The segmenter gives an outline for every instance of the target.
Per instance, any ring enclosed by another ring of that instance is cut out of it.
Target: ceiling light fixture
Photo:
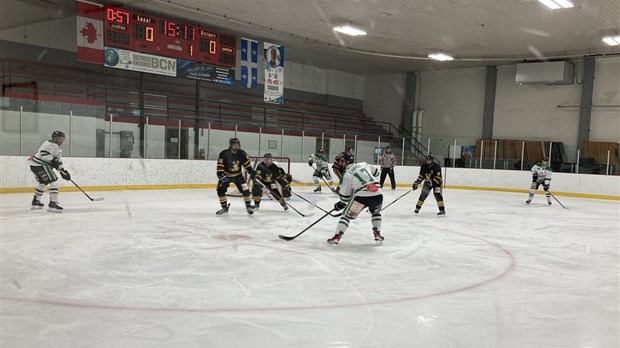
[[[604,37],[602,40],[607,44],[611,46],[613,46],[620,45],[620,36],[607,36],[609,37]]]
[[[341,26],[337,26],[333,28],[333,31],[339,32],[347,35],[354,36],[363,36],[367,35],[367,32],[361,29],[348,25],[345,25]]]
[[[570,8],[574,7],[574,5],[571,1],[567,0],[537,0],[540,2],[551,9]]]
[[[427,55],[429,58],[434,59],[440,61],[450,61],[454,59],[453,57],[443,53],[435,53]]]

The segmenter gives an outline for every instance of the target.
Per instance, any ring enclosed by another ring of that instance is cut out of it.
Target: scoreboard
[[[104,42],[105,46],[125,49],[169,57],[226,67],[234,68],[236,63],[236,36],[221,33],[197,26],[149,15],[138,13],[124,9],[110,6],[106,6],[104,16]]]

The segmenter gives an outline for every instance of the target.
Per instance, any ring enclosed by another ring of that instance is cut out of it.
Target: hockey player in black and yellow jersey
[[[431,190],[432,190],[440,212],[436,215],[445,216],[445,210],[442,192],[442,182],[443,182],[440,165],[434,161],[434,158],[431,154],[426,157],[425,163],[421,166],[418,178],[414,182],[412,187],[415,191],[420,183],[424,182],[422,190],[414,212],[418,214],[424,202]]]
[[[254,198],[254,209],[258,210],[260,206],[262,195],[264,190],[273,196],[281,205],[285,211],[288,210],[288,206],[285,201],[285,199],[279,190],[277,184],[280,184],[284,192],[291,189],[284,175],[283,170],[274,163],[273,162],[273,156],[269,153],[265,153],[263,162],[259,163],[256,169],[256,175],[252,189],[252,194]]]
[[[243,196],[246,207],[247,214],[254,214],[250,203],[251,201],[250,192],[246,181],[242,174],[242,166],[248,172],[251,180],[253,180],[256,174],[251,165],[251,162],[246,152],[240,149],[240,141],[236,138],[231,138],[229,142],[230,147],[219,154],[217,166],[217,173],[218,181],[217,192],[222,209],[215,214],[220,215],[228,213],[229,205],[225,195],[230,184],[234,183]]]
[[[348,154],[354,157],[354,150],[351,146],[351,148],[349,148],[347,152],[342,152],[337,155],[336,156],[332,165],[332,168],[336,177],[340,180],[344,174],[345,170],[347,169],[343,166],[345,154]]]

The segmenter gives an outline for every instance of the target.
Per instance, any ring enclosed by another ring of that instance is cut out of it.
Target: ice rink
[[[291,211],[286,213],[274,202],[264,201],[260,212],[248,217],[240,198],[229,198],[232,205],[228,216],[215,217],[219,206],[215,190],[185,190],[92,192],[90,196],[106,198],[103,202],[91,202],[79,192],[61,193],[62,214],[28,210],[32,194],[1,194],[1,347],[331,347],[335,348],[356,347],[537,347],[608,348],[619,347],[619,202],[557,196],[568,209],[564,209],[555,202],[549,208],[540,190],[529,207],[524,203],[528,194],[455,190],[444,190],[447,218],[436,218],[437,207],[431,195],[417,217],[411,213],[420,191],[409,194],[384,212],[382,233],[386,240],[382,246],[374,245],[368,213],[362,213],[336,247],[325,243],[334,233],[338,218],[328,217],[292,242],[279,239],[278,234],[294,235],[324,214],[296,197],[289,202],[308,216],[304,218]],[[332,193],[313,194],[310,187],[295,187],[296,191],[329,211],[337,199]],[[407,190],[386,191],[384,206]]]

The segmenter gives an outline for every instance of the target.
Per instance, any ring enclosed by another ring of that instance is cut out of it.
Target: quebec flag
[[[257,88],[258,72],[258,41],[245,38],[241,38],[241,84],[249,88]]]

